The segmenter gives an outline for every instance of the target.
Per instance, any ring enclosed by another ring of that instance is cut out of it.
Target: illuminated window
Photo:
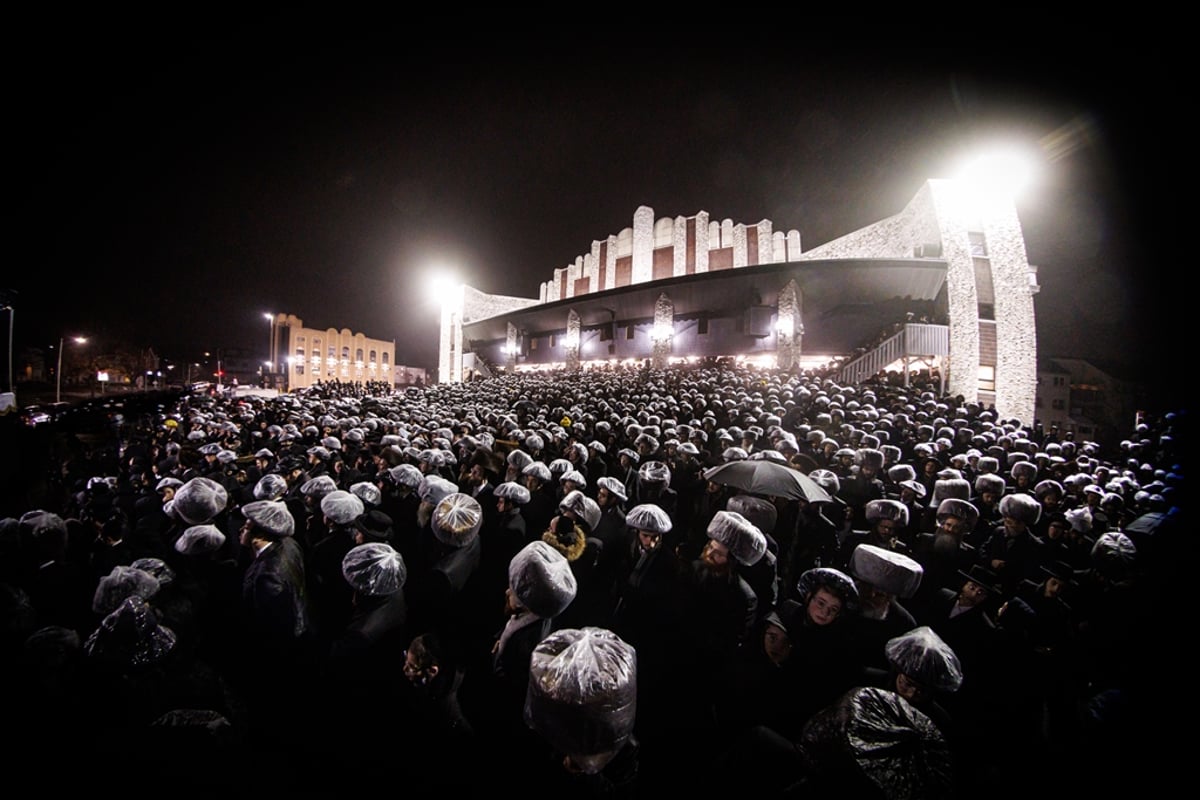
[[[987,257],[988,254],[985,235],[981,232],[970,232],[969,237],[971,256]]]
[[[995,391],[995,367],[980,365],[978,375],[978,389],[982,391]]]

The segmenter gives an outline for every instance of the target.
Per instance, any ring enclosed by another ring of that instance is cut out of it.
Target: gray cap
[[[348,551],[342,562],[342,574],[350,585],[361,594],[375,596],[394,594],[402,589],[406,580],[406,568],[401,554],[388,544],[375,542],[359,545]]]

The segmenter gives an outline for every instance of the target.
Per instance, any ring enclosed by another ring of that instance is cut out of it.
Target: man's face
[[[1005,515],[1003,518],[1003,525],[1007,536],[1012,537],[1018,536],[1027,529],[1026,523],[1014,517]]]
[[[860,581],[856,581],[856,586],[858,590],[860,602],[864,608],[869,610],[880,611],[888,606],[891,600],[891,595],[878,589],[874,585]]]
[[[485,479],[484,471],[480,465],[476,464],[471,466],[468,477],[468,480],[470,484],[475,486],[482,485]]]
[[[886,519],[880,519],[875,521],[874,529],[878,538],[882,540],[890,540],[895,537],[897,524],[896,520]]]
[[[960,591],[960,602],[964,605],[973,607],[982,603],[987,597],[987,590],[974,581],[967,580]]]
[[[946,516],[941,522],[939,526],[940,531],[959,539],[966,531],[966,526],[965,521],[961,518],[953,516]]]
[[[709,538],[701,554],[701,559],[716,572],[724,574],[731,569],[731,558],[728,547],[714,539]]]
[[[648,531],[638,530],[638,537],[639,545],[643,550],[650,551],[656,550],[662,544],[662,534]]]
[[[597,495],[597,504],[602,508],[610,508],[616,504],[616,497],[609,492],[604,486],[599,488]]]
[[[918,703],[928,697],[928,689],[904,673],[899,673],[896,677],[896,692],[907,701],[911,703]]]
[[[790,656],[792,645],[787,633],[776,625],[768,623],[763,631],[763,649],[772,662],[779,666]]]

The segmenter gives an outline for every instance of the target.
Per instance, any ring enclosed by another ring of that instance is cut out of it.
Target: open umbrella
[[[748,493],[802,500],[812,503],[832,502],[830,495],[809,476],[784,464],[767,460],[748,460],[731,461],[711,468],[704,472],[704,477],[713,483],[738,488]]]

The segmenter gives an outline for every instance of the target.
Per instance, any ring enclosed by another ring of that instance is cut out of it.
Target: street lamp
[[[276,361],[275,324],[275,315],[271,313],[264,313],[264,317],[268,320],[270,334],[268,354],[268,362],[269,368],[268,372],[274,372],[274,368]]]
[[[64,342],[64,337],[60,337],[57,360],[56,381],[56,403],[61,402],[61,383],[62,361]],[[78,344],[86,343],[87,339],[84,337],[72,337],[72,341]]]

